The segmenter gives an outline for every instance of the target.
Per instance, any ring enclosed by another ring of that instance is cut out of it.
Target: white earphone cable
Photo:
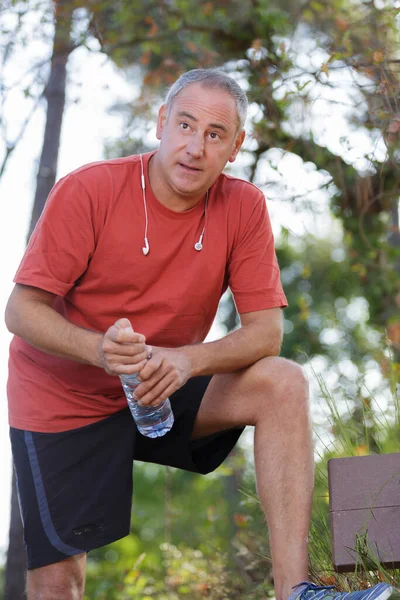
[[[147,235],[148,235],[148,217],[145,188],[146,189],[145,183],[144,168],[142,154],[140,154],[141,172],[141,183],[145,216],[144,248],[142,247],[143,256],[147,256],[150,250],[150,248]],[[209,191],[207,190],[205,202],[204,213],[204,225],[199,240],[194,245],[195,250],[200,252],[203,248],[203,244],[202,244],[205,231],[208,202]]]
[[[204,215],[204,224],[203,229],[200,236],[199,241],[195,243],[194,247],[197,251],[201,251],[203,249],[203,245],[202,243],[205,231],[206,222],[206,218],[208,203],[208,199],[209,191],[207,190],[205,202]]]
[[[148,216],[146,198],[145,187],[145,183],[144,168],[143,163],[142,154],[140,154],[141,170],[141,183],[143,198],[144,207],[145,215],[145,228],[144,239],[145,245],[142,249],[143,254],[146,256],[149,252],[150,249],[147,236],[148,232]]]

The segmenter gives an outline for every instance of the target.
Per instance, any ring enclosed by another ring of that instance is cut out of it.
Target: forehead
[[[225,90],[219,87],[211,86],[206,86],[201,83],[193,83],[184,88],[174,99],[171,106],[170,111],[172,115],[176,115],[181,112],[186,112],[191,115],[196,119],[203,122],[215,123],[219,122],[230,129],[235,129],[238,124],[238,116],[235,101],[231,95]]]

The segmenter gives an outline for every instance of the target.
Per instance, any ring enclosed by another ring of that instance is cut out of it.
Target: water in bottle
[[[143,406],[138,403],[134,395],[134,391],[141,381],[137,379],[137,373],[129,375],[121,375],[120,378],[131,413],[135,421],[138,431],[147,437],[154,438],[163,436],[172,428],[174,421],[174,417],[169,398],[160,404],[155,406]]]

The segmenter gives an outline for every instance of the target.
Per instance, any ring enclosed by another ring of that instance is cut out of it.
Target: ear
[[[165,104],[163,104],[160,108],[158,112],[157,126],[156,131],[156,136],[158,140],[161,140],[161,138],[164,127],[167,117],[167,109]]]
[[[229,162],[234,162],[241,147],[243,143],[245,136],[245,130],[242,130],[241,132],[237,134],[232,152],[229,158]]]

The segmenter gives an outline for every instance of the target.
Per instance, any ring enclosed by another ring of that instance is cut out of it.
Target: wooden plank
[[[341,458],[328,460],[328,474],[333,563],[337,571],[352,571],[360,560],[356,552],[358,541],[365,536],[371,553],[380,563],[389,568],[400,568],[400,452],[392,454]]]
[[[362,509],[354,510],[331,512],[330,517],[331,521],[332,543],[333,563],[337,572],[354,571],[356,563],[361,564],[360,556],[357,556],[357,535],[362,537],[366,532],[368,547],[371,555],[378,559],[380,563],[388,568],[400,568],[400,506],[395,507],[379,508],[371,510]]]
[[[358,509],[374,506],[379,507],[400,505],[400,452],[391,454],[376,455],[357,457],[337,458],[328,461],[328,472],[330,507],[331,511]]]

